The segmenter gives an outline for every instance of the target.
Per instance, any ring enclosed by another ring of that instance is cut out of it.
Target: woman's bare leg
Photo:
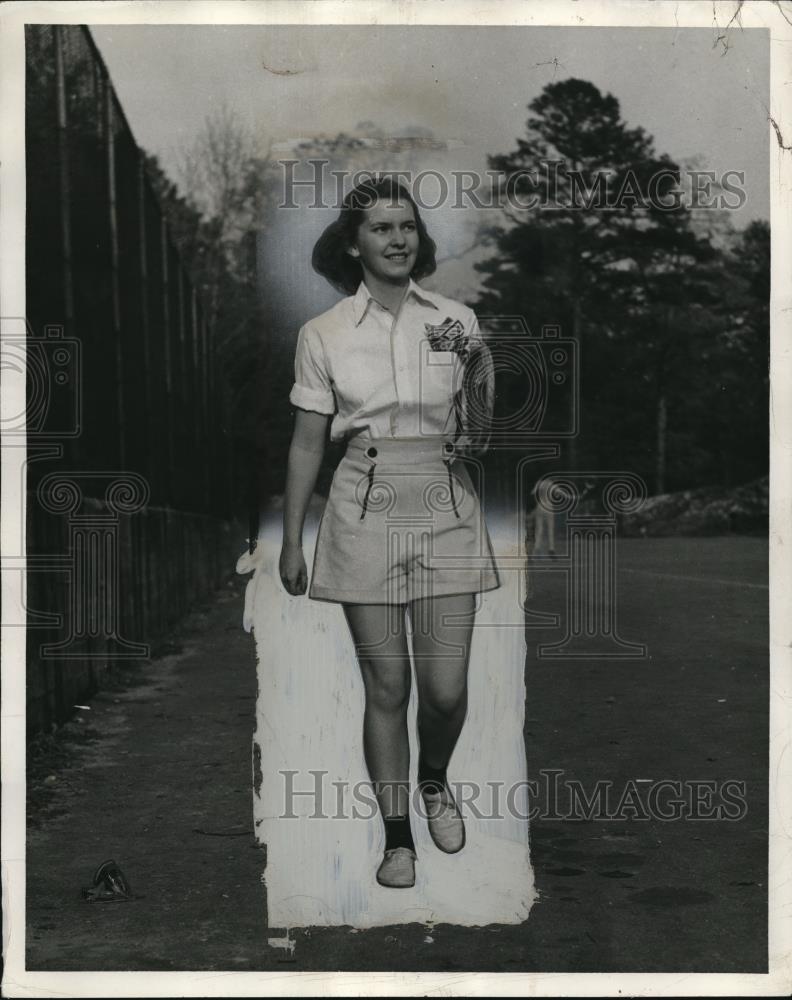
[[[409,748],[407,728],[407,712],[411,682],[411,673],[404,615],[405,605],[357,604],[344,604],[343,608],[353,638],[365,688],[364,733],[364,754],[369,773],[383,817],[407,816],[409,812]]]
[[[421,756],[432,769],[442,770],[446,768],[458,740],[467,711],[467,676],[471,641],[475,615],[475,594],[463,594],[419,599],[409,603],[413,634],[413,648],[419,697],[418,728]]]

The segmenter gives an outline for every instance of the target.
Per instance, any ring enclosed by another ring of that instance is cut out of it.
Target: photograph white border
[[[2,691],[2,879],[4,972],[3,996],[16,997],[372,995],[527,995],[755,996],[789,994],[792,986],[792,756],[789,752],[792,727],[792,342],[792,228],[790,224],[792,167],[792,2],[688,0],[682,4],[668,0],[584,0],[478,0],[257,0],[214,2],[65,2],[4,2],[0,14],[0,317],[24,317],[25,301],[24,23],[130,24],[268,24],[527,25],[532,26],[710,28],[716,33],[762,27],[770,32],[770,106],[767,113],[770,140],[771,298],[770,690],[769,974],[401,973],[235,972],[27,972],[24,968],[25,902],[25,630],[4,626],[22,607],[22,573],[3,574]],[[25,448],[2,449],[2,553],[17,550],[25,526],[13,521]],[[0,376],[0,412],[4,421],[24,410],[25,386],[21,373],[4,369]]]

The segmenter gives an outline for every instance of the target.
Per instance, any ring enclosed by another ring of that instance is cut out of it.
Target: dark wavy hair
[[[365,218],[365,212],[381,199],[391,199],[393,203],[406,202],[412,206],[419,238],[419,245],[415,264],[410,275],[413,279],[418,280],[431,274],[436,270],[436,244],[429,236],[416,204],[407,189],[392,177],[382,176],[368,179],[355,187],[344,198],[338,219],[326,228],[315,244],[312,256],[312,265],[315,271],[324,277],[334,288],[348,295],[354,294],[363,278],[362,266],[359,260],[350,256],[347,251],[356,239],[359,227]]]

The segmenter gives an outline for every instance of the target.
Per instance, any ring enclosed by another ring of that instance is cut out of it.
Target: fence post
[[[74,336],[74,299],[71,218],[71,195],[68,120],[66,98],[63,26],[55,25],[53,31],[55,58],[57,133],[60,235],[62,266],[61,276],[62,286],[62,304],[65,330],[68,337]],[[79,452],[79,438],[67,437],[62,444],[63,454],[71,465],[76,465]],[[69,382],[70,400],[68,406],[69,412],[73,412],[79,395],[79,387]]]
[[[123,346],[121,332],[121,321],[119,277],[117,204],[115,159],[114,102],[113,92],[108,76],[103,73],[104,122],[107,181],[107,202],[111,268],[112,319],[115,354],[116,380],[116,401],[118,428],[118,467],[124,469],[126,465]]]
[[[192,341],[193,373],[192,396],[194,404],[194,433],[193,437],[194,453],[200,463],[195,476],[196,489],[198,493],[196,510],[202,514],[206,513],[206,500],[209,478],[208,465],[203,456],[208,424],[207,417],[203,404],[203,359],[201,351],[198,302],[194,283],[191,282],[190,310],[191,320],[190,325]]]
[[[63,44],[62,26],[54,25],[53,32],[55,55],[59,167],[60,210],[63,295],[64,314],[70,333],[74,312],[74,304],[72,274],[69,161]]]
[[[182,507],[186,510],[194,510],[195,494],[195,463],[197,456],[191,447],[193,438],[194,409],[191,391],[191,372],[192,362],[187,333],[187,307],[185,289],[185,272],[183,263],[179,260],[177,264],[177,296],[179,316],[178,328],[179,348],[179,370],[178,374],[179,388],[178,396],[183,416],[179,435],[180,447],[180,474],[179,479],[182,489]]]
[[[212,327],[204,315],[203,329],[205,344],[205,355],[207,363],[205,384],[206,390],[206,406],[211,405],[213,410],[213,418],[210,430],[210,458],[213,468],[217,469],[220,461],[220,446],[221,431],[220,424],[222,415],[215,389],[215,370],[214,339]],[[217,476],[212,479],[211,502],[211,510],[214,515],[220,515],[220,491],[217,481]]]
[[[138,260],[141,303],[141,330],[143,357],[144,384],[143,391],[144,396],[146,445],[150,463],[154,461],[154,417],[152,401],[152,379],[150,337],[147,238],[145,211],[145,166],[142,152],[137,148],[137,200],[139,255]]]
[[[174,424],[173,391],[173,363],[171,347],[171,322],[169,297],[170,293],[168,258],[168,228],[166,219],[163,215],[161,222],[162,285],[163,295],[163,339],[165,363],[166,413],[166,467],[164,479],[165,487],[164,505],[172,505],[174,501],[173,493],[174,471]]]

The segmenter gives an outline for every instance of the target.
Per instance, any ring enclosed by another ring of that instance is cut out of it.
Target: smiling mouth
[[[387,259],[392,260],[402,261],[407,259],[408,255],[407,253],[397,253],[395,254],[390,254],[386,255]]]

